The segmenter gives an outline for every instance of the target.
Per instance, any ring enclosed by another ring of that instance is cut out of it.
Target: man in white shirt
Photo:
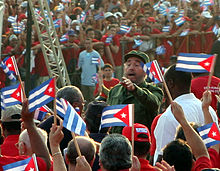
[[[176,103],[177,102],[182,107],[186,118],[188,122],[194,122],[200,125],[204,125],[204,118],[202,110],[202,102],[194,96],[194,94],[190,92],[191,80],[192,78],[191,73],[189,73],[178,71],[175,70],[175,65],[172,65],[167,71],[165,74],[165,80],[166,82],[172,97]],[[156,141],[156,149],[154,157],[154,163],[158,160],[160,160],[162,156],[162,148],[174,139],[176,133],[176,129],[179,124],[177,120],[174,117],[171,111],[171,107],[169,105],[168,107],[164,113],[162,114],[157,123],[154,133]],[[217,124],[217,116],[214,110],[210,107],[210,112],[215,123],[216,121]]]

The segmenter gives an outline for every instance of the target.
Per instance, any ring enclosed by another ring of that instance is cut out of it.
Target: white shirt
[[[169,143],[174,140],[176,132],[176,128],[178,127],[179,123],[175,118],[172,113],[171,111],[171,107],[169,104],[169,106],[166,110],[161,116],[158,120],[157,124],[155,128],[154,133],[156,141],[156,149],[154,157],[154,165],[158,157],[158,155],[162,155],[162,148]],[[173,101],[177,102],[182,107],[186,118],[188,122],[194,122],[200,125],[204,125],[204,117],[202,109],[202,102],[198,99],[195,97],[193,93],[188,93],[190,94],[185,94],[178,97]],[[213,121],[217,123],[218,119],[216,114],[213,108],[210,107],[209,110],[213,119]]]

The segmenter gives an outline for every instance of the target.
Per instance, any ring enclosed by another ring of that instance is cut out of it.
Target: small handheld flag
[[[132,104],[128,104],[115,114],[114,113],[114,117],[118,118],[119,119],[124,122],[127,126],[132,126],[132,116],[133,106]]]
[[[27,165],[31,159],[31,157],[28,158],[24,160],[19,161],[12,163],[2,166],[3,170],[6,171],[24,171]]]

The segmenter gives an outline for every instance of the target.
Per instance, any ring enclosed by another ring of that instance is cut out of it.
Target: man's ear
[[[21,155],[23,155],[27,154],[27,148],[24,142],[20,142],[19,148],[21,148],[19,150]]]
[[[167,85],[170,91],[171,90],[175,87],[174,81],[171,79],[167,80],[166,81]]]

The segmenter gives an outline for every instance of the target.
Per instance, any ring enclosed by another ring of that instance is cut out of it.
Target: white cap
[[[80,21],[76,20],[74,20],[70,23],[73,24],[80,24]]]
[[[204,11],[200,14],[206,18],[210,18],[209,19],[213,17],[210,13],[209,11]]]
[[[105,18],[111,17],[111,16],[115,17],[113,13],[109,12],[106,12],[104,15]]]
[[[119,17],[117,16],[122,17],[123,17],[123,14],[121,12],[118,12],[114,13],[114,15],[117,19]]]

